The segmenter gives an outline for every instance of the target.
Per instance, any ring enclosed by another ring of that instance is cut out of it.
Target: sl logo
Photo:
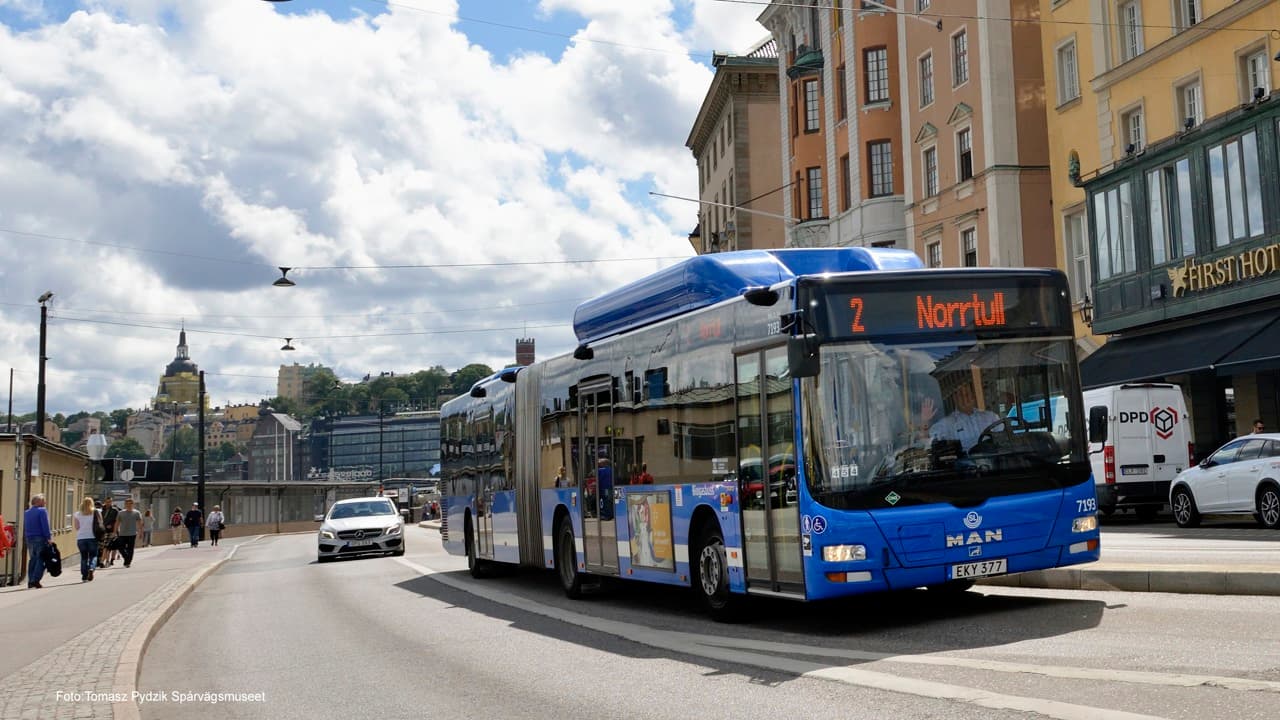
[[[1157,407],[1152,409],[1150,416],[1152,424],[1156,431],[1156,434],[1162,439],[1169,439],[1178,420],[1176,409],[1169,407],[1163,408]]]

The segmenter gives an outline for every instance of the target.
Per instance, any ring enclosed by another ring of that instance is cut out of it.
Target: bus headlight
[[[1073,520],[1072,532],[1075,533],[1089,532],[1098,529],[1098,520],[1096,515],[1089,515],[1087,516],[1078,517]]]
[[[835,545],[833,546],[824,546],[822,550],[823,554],[823,560],[827,562],[841,562],[860,561],[866,559],[866,549],[864,545]]]

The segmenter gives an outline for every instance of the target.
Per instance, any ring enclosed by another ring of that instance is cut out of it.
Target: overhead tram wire
[[[944,13],[927,11],[919,12],[904,10],[895,10],[899,15],[926,18],[980,20],[1026,24],[1050,24],[1080,26],[1121,27],[1121,22],[1107,22],[1042,18],[1020,18],[1008,16],[992,16],[957,13]],[[1274,39],[1280,39],[1280,29],[1272,28],[1257,28],[1208,25],[1205,20],[1190,26],[1166,25],[1139,23],[1125,26],[1149,29],[1164,29],[1176,31],[1180,34],[1187,32],[1199,32],[1203,34],[1218,30],[1260,33],[1268,33]],[[832,10],[843,9],[830,4],[815,4],[803,2],[770,2],[770,0],[710,0],[725,4],[759,6],[764,7],[773,6],[790,8]]]
[[[289,336],[294,340],[361,339],[369,338],[464,334],[469,333],[502,332],[527,329],[539,329],[567,327],[569,323],[553,323],[549,324],[475,328],[449,328],[438,330],[418,330],[377,333],[329,335],[299,335]],[[59,315],[51,316],[63,321],[160,330],[172,332],[183,329],[165,325],[153,325]],[[282,336],[276,334],[269,335],[221,330],[208,330],[195,327],[185,327],[186,332],[196,334],[206,334],[277,340]]]

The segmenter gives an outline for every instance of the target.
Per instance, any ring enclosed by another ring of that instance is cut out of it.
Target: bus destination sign
[[[1060,323],[1052,315],[1050,299],[1053,289],[1042,285],[1020,286],[1011,284],[1000,288],[944,288],[905,290],[871,286],[864,292],[833,292],[825,296],[826,325],[830,337],[854,338],[891,335],[972,334],[988,331],[1021,330],[1042,330]]]

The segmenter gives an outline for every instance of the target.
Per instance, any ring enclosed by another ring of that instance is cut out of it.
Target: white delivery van
[[[1141,383],[1097,388],[1083,392],[1083,406],[1088,418],[1089,449],[1099,508],[1107,516],[1119,508],[1132,508],[1143,518],[1153,518],[1167,501],[1171,483],[1178,473],[1190,466],[1194,449],[1192,428],[1181,388],[1173,384]]]

